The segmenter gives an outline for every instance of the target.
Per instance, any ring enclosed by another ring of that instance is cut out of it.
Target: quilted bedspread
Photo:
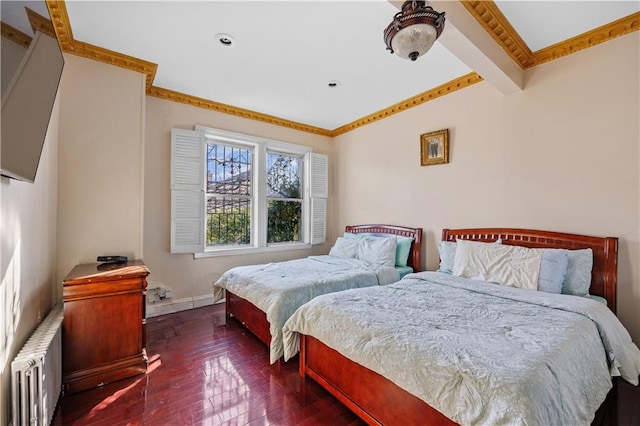
[[[246,299],[264,312],[270,325],[271,340],[270,349],[270,362],[273,363],[283,356],[282,328],[285,322],[298,307],[319,295],[354,288],[389,284],[399,280],[399,273],[395,268],[371,264],[355,259],[348,259],[325,255],[326,256],[310,256],[306,258],[282,262],[236,267],[224,273],[214,284],[214,302],[223,299],[225,289],[242,298]]]
[[[509,425],[588,425],[610,389],[612,375],[619,375],[636,385],[640,371],[640,352],[619,320],[603,304],[584,297],[561,295],[508,287],[456,277],[436,272],[424,272],[406,276],[400,282],[383,287],[348,290],[339,294],[319,296],[296,311],[284,326],[285,360],[299,350],[299,333],[312,336],[356,362],[380,374],[460,424]]]

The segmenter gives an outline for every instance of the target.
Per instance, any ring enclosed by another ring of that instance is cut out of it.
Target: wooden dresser
[[[124,263],[100,264],[84,264],[75,266],[63,281],[64,318],[63,323],[63,391],[67,394],[91,388],[146,372],[147,367],[145,323],[145,304],[146,278],[150,272],[141,260],[134,260]]]

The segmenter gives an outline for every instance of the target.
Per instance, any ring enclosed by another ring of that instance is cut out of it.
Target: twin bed
[[[372,224],[345,227],[345,235],[337,239],[346,246],[357,249],[359,237],[368,236],[374,245],[366,247],[373,262],[366,262],[353,258],[341,250],[330,256],[311,256],[306,258],[283,262],[237,267],[225,272],[214,284],[214,301],[225,299],[227,317],[234,317],[239,321],[270,348],[270,363],[277,363],[283,356],[282,329],[285,322],[298,307],[321,294],[353,288],[383,285],[398,281],[401,275],[408,271],[417,272],[421,270],[420,266],[422,239],[422,229],[392,225]],[[392,237],[397,241],[394,247],[388,247],[393,253],[395,260],[396,250],[400,256],[401,245],[407,251],[403,251],[402,260],[397,259],[392,266],[384,266],[377,261],[379,237]]]
[[[590,275],[586,277],[589,297],[552,293],[498,285],[441,272],[419,272],[421,230],[393,226],[367,225],[347,228],[347,232],[412,236],[414,240],[409,258],[415,272],[394,283],[332,286],[322,284],[323,290],[303,291],[307,300],[299,299],[275,325],[259,302],[249,302],[238,289],[226,292],[227,314],[236,317],[271,348],[271,359],[290,359],[299,352],[300,374],[316,381],[369,424],[588,424],[600,418],[610,418],[612,376],[619,376],[636,385],[640,371],[640,352],[616,317],[617,239],[521,229],[490,228],[443,230],[442,241],[498,242],[503,245],[540,249],[561,249],[576,253],[591,250]],[[274,353],[274,335],[281,349]],[[602,297],[596,302],[591,296]]]

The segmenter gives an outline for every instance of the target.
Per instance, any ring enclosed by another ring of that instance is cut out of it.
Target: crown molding
[[[638,12],[577,36],[535,52],[530,62],[529,67],[533,67],[571,54],[597,45],[624,35],[640,30],[640,12]]]
[[[481,77],[474,72],[394,105],[388,108],[367,116],[334,130],[329,130],[260,113],[154,86],[153,82],[157,69],[156,64],[86,43],[75,40],[72,31],[64,0],[46,0],[56,37],[63,52],[110,64],[142,73],[146,75],[146,95],[175,102],[181,103],[279,126],[324,136],[333,137],[407,109],[481,81]]]
[[[392,115],[417,106],[440,97],[483,81],[483,78],[476,73],[472,72],[425,92],[395,104],[387,108],[374,113],[348,124],[333,130],[331,136],[337,136],[388,117]]]
[[[460,2],[484,29],[511,58],[517,64],[524,69],[531,58],[532,52],[517,32],[504,16],[493,0],[475,1],[460,0]]]
[[[52,0],[46,0],[46,4],[49,11],[50,16],[59,46],[63,52],[73,53],[73,47],[74,41],[69,19],[64,1]]]
[[[142,60],[138,58],[123,54],[96,46],[91,44],[77,41],[74,40],[73,47],[73,51],[67,52],[86,58],[145,74],[146,80],[145,86],[147,91],[151,88],[157,69],[157,64]]]
[[[329,130],[292,121],[184,94],[153,86],[153,82],[157,69],[157,64],[74,40],[64,0],[46,0],[55,33],[61,48],[65,52],[128,69],[145,74],[147,95],[258,121],[320,135],[333,137],[382,119],[452,92],[482,81],[481,77],[475,73],[471,73],[452,81],[333,130]],[[640,13],[636,13],[565,41],[536,52],[531,52],[522,39],[500,11],[496,4],[491,0],[479,1],[460,0],[466,9],[522,69],[530,68],[559,58],[613,39],[640,29]],[[9,38],[8,34],[17,32],[8,29],[2,24],[2,35]]]
[[[0,21],[0,30],[1,36],[25,48],[28,48],[32,41],[32,37],[24,33],[10,25]]]
[[[154,86],[147,90],[147,95],[158,98],[223,113],[238,116],[243,118],[255,120],[275,125],[315,134],[326,136],[332,136],[331,131],[321,128],[283,119],[275,116],[264,114],[249,110],[209,100]]]
[[[153,86],[147,91],[147,95],[158,98],[194,106],[219,112],[242,117],[310,133],[333,137],[340,135],[408,109],[412,108],[429,101],[480,82],[484,80],[477,73],[472,72],[435,88],[402,101],[391,106],[333,130],[329,130],[292,121],[228,105],[166,89]]]
[[[28,20],[34,33],[37,31],[39,31],[53,38],[56,37],[54,29],[51,21],[36,12],[32,10],[27,7],[25,7]]]
[[[146,82],[145,86],[147,91],[151,88],[157,69],[157,64],[153,63],[134,57],[75,40],[73,36],[65,2],[56,0],[46,0],[53,25],[58,42],[63,52],[105,63],[145,74],[146,78]]]
[[[467,10],[512,59],[523,69],[527,69],[605,42],[640,29],[640,11],[595,29],[535,52],[531,51],[521,37],[506,19],[493,0],[475,1],[459,0]]]
[[[29,8],[25,6],[26,15],[34,35],[36,31],[38,31],[51,37],[56,39],[56,36],[52,22],[48,19]],[[26,48],[28,48],[33,38],[29,35],[24,33],[8,24],[1,22],[1,35],[6,38]]]

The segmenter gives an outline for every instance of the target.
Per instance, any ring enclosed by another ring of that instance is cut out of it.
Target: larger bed
[[[301,307],[284,326],[285,356],[300,349],[300,374],[318,382],[369,424],[588,424],[596,419],[609,417],[612,376],[619,375],[636,385],[640,368],[640,352],[615,316],[617,275],[617,239],[518,229],[486,228],[444,230],[441,240],[452,242],[457,239],[517,245],[532,248],[556,248],[576,251],[591,249],[593,256],[589,294],[602,297],[609,306],[589,298],[514,288],[433,272],[409,275],[398,283],[378,289],[347,290],[338,297],[321,296]]]
[[[349,237],[368,237],[372,240],[392,238],[397,241],[396,248],[404,247],[403,263],[394,267],[384,266],[351,258],[340,251],[341,256],[311,256],[306,258],[283,262],[237,267],[225,272],[214,284],[214,300],[225,298],[227,317],[235,317],[270,348],[270,362],[275,363],[283,356],[282,327],[286,321],[297,308],[317,295],[354,288],[387,284],[397,281],[403,273],[410,271],[417,272],[421,270],[420,266],[422,239],[422,229],[393,225],[371,224],[365,225],[346,226],[344,238],[340,236],[333,247],[338,248],[338,242],[349,243]]]

